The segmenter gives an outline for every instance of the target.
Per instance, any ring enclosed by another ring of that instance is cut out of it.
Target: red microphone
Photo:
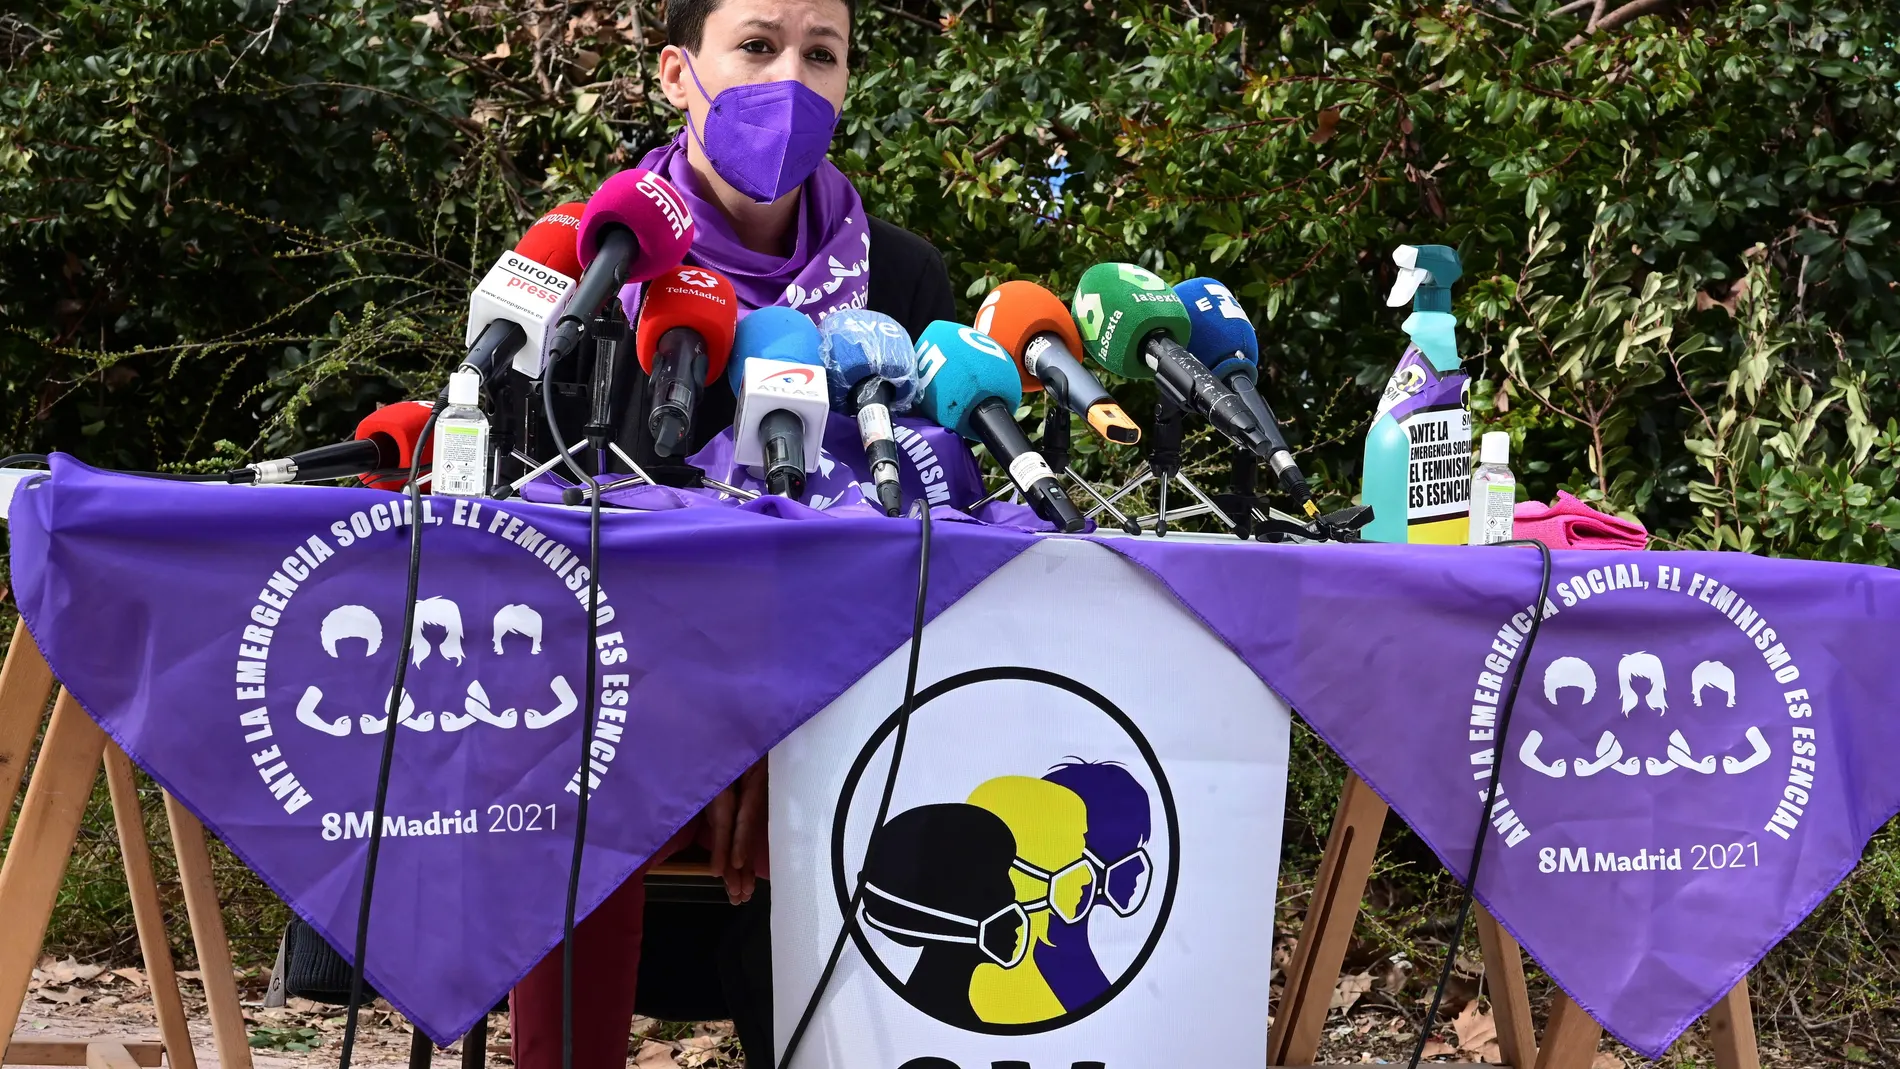
[[[682,266],[651,280],[636,330],[636,352],[642,368],[650,375],[652,403],[649,424],[658,456],[670,457],[690,438],[692,419],[700,388],[715,381],[725,370],[737,322],[737,301],[731,282],[715,271]]]
[[[515,248],[516,252],[571,278],[578,278],[582,270],[577,247],[581,221],[587,206],[584,202],[569,202],[549,210],[525,233]]]
[[[431,458],[431,443],[421,437],[433,406],[426,402],[406,401],[383,406],[359,423],[352,441],[312,448],[287,457],[252,464],[226,474],[227,481],[234,484],[276,484],[330,481],[355,476],[376,489],[399,490],[406,484],[406,475],[372,477],[366,473],[395,469],[408,470],[419,445],[425,465]]]

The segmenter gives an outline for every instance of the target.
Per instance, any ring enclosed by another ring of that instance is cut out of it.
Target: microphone
[[[419,446],[425,464],[431,460],[432,444],[421,437],[433,407],[429,402],[405,401],[382,406],[359,423],[352,441],[308,449],[287,457],[255,463],[226,474],[227,483],[265,485],[316,482],[359,476],[365,484],[377,489],[400,490],[406,483],[406,475],[370,477],[367,473],[399,468],[406,473]]]
[[[922,415],[964,438],[981,442],[1005,469],[1013,483],[1025,494],[1037,514],[1064,532],[1079,532],[1086,524],[1042,456],[1033,449],[1013,417],[1023,395],[1016,363],[996,341],[974,328],[940,320],[929,324],[917,342],[922,391],[917,406]]]
[[[573,292],[578,263],[572,248],[582,206],[577,202],[556,207],[531,226],[512,251],[504,253],[471,294],[464,344],[469,348],[458,370],[476,371],[485,385],[492,385],[512,359],[515,368],[531,365],[538,374],[540,356],[551,341],[552,333]]]
[[[1020,364],[1023,389],[1028,393],[1047,389],[1056,404],[1082,417],[1097,435],[1111,442],[1134,444],[1140,440],[1140,429],[1117,404],[1095,376],[1086,369],[1075,354],[1082,351],[1082,342],[1068,308],[1048,289],[1023,279],[1002,283],[986,298],[976,317],[975,326],[1001,344]]]
[[[1210,424],[1242,446],[1264,457],[1269,444],[1266,432],[1244,403],[1182,345],[1192,334],[1184,304],[1160,277],[1132,263],[1103,263],[1089,269],[1079,282],[1073,303],[1074,314],[1090,356],[1108,371],[1129,378],[1154,379],[1164,400],[1184,410],[1192,410],[1207,418]]]
[[[828,412],[828,376],[821,362],[819,329],[805,315],[786,307],[768,307],[753,312],[740,322],[733,336],[730,380],[739,401],[734,421],[734,462],[762,469],[769,493],[794,498],[803,496],[807,472],[816,470]]]
[[[717,272],[687,265],[663,273],[651,281],[640,315],[636,335],[636,351],[642,369],[650,376],[651,403],[649,426],[657,456],[670,457],[687,446],[701,386],[714,382],[724,370],[732,348],[737,316],[737,300],[731,283]]]
[[[1294,460],[1274,413],[1257,390],[1259,354],[1257,336],[1246,314],[1230,290],[1215,279],[1200,277],[1177,284],[1173,290],[1187,308],[1191,326],[1188,350],[1212,371],[1215,377],[1235,393],[1259,423],[1267,438],[1265,458],[1284,490],[1298,502],[1310,518],[1319,513],[1306,480]]]
[[[911,409],[920,390],[917,352],[902,325],[888,315],[861,309],[845,309],[830,314],[818,328],[822,343],[821,353],[829,383],[831,409],[856,417],[863,446],[870,463],[878,502],[888,516],[898,516],[902,509],[898,447],[894,435],[891,415]]]
[[[650,171],[632,167],[609,177],[584,206],[576,237],[576,254],[583,269],[547,347],[547,360],[557,363],[575,353],[600,306],[627,281],[648,282],[680,266],[692,245],[695,227],[683,198],[665,179]],[[542,363],[537,359],[523,372],[539,378]]]

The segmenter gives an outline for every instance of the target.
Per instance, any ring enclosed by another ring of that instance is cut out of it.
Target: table
[[[1506,752],[1495,753],[1496,678],[1522,650],[1538,569],[1530,552],[1409,547],[1283,547],[1097,537],[1096,541],[1146,570],[1284,699],[1455,869],[1465,866],[1490,761],[1507,761],[1494,841],[1477,893],[1495,918],[1563,986],[1639,1050],[1658,1051],[1697,1015],[1725,1001],[1739,1040],[1737,985],[1749,967],[1850,868],[1869,835],[1900,805],[1900,785],[1860,770],[1858,755],[1891,752],[1900,735],[1886,709],[1900,589],[1887,571],[1721,554],[1558,554],[1551,600]],[[243,490],[146,484],[67,464],[13,506],[20,604],[60,672],[112,735],[214,826],[307,916],[336,917],[354,901],[346,852],[312,865],[313,815],[336,812],[339,841],[368,784],[311,759],[294,760],[242,718],[262,707],[287,726],[305,688],[373,690],[357,679],[368,640],[344,629],[332,654],[316,648],[274,660],[243,656],[243,613],[212,606],[257,606],[273,575],[322,596],[296,602],[311,635],[334,605],[397,609],[402,515],[374,490],[270,490],[268,512]],[[819,515],[789,503],[614,517],[605,526],[607,656],[601,722],[636,740],[653,773],[635,782],[620,754],[597,756],[602,802],[618,819],[591,839],[583,905],[594,902],[736,774],[904,642],[915,575],[916,525]],[[420,929],[401,933],[375,983],[440,1038],[455,1035],[463,1014],[551,944],[559,894],[533,877],[531,853],[419,831],[414,862],[506,868],[520,894],[499,902],[464,894],[462,924],[533,932],[465,967],[488,981],[424,993],[402,964],[466,942]],[[472,576],[483,623],[508,602],[541,604],[545,649],[571,650],[585,615],[559,607],[585,520],[555,508],[511,505],[473,517],[446,503],[425,531],[445,577]],[[934,616],[1043,536],[966,523],[939,522],[929,615]],[[573,769],[569,752],[520,733],[509,737],[521,783],[557,801]],[[210,685],[272,688],[191,714],[210,726],[187,747],[152,728]],[[496,775],[472,754],[430,759],[412,743],[405,776],[450,775],[477,786]],[[1559,1004],[1543,1065],[1596,1040],[1587,1016]],[[497,665],[485,632],[452,652],[437,635],[421,670]],[[1633,903],[1657,891],[1729,912],[1723,930]],[[466,807],[397,794],[391,811],[466,821]],[[60,617],[90,603],[133,607],[80,633]],[[1710,874],[1711,851],[1747,838],[1746,863]],[[1348,798],[1347,838],[1368,845],[1365,805]],[[1341,850],[1333,904],[1352,899],[1354,875]],[[1276,1033],[1275,1048],[1291,1051],[1306,1005]],[[266,661],[272,682],[246,684],[244,660]],[[415,711],[470,717],[437,696]],[[1325,974],[1327,953],[1315,942],[1305,974]],[[295,851],[273,846],[284,828],[304,828]],[[1628,838],[1638,824],[1669,837],[1647,845]],[[136,672],[104,648],[142,650]],[[626,705],[641,710],[637,724],[604,716]],[[216,778],[228,788],[181,787],[191,777]],[[1690,969],[1644,967],[1658,956]]]

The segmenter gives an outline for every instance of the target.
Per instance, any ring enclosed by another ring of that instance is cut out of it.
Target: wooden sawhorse
[[[1374,860],[1388,807],[1356,774],[1349,773],[1316,879],[1305,921],[1289,966],[1281,1000],[1270,1031],[1268,1065],[1274,1067],[1311,1067]],[[1481,906],[1474,911],[1501,1055],[1513,1069],[1590,1069],[1601,1035],[1601,1026],[1561,991],[1554,1002],[1540,1050],[1535,1033],[1519,945]],[[1708,1015],[1717,1069],[1760,1069],[1745,977]]]
[[[91,1069],[124,1069],[168,1063],[176,1069],[197,1069],[167,936],[131,762],[65,690],[60,689],[16,826],[0,867],[0,1064],[87,1066]],[[12,1034],[38,960],[62,878],[103,760],[146,974],[153,995],[160,1034],[158,1041],[113,1037],[84,1040],[16,1039]],[[221,1069],[251,1069],[252,1061],[203,826],[168,793],[165,805],[211,1021],[216,1053]],[[0,831],[13,802],[55,680],[23,623],[16,628],[0,674]]]

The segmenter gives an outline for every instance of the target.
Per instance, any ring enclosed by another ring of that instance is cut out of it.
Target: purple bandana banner
[[[1240,654],[1425,839],[1453,873],[1466,873],[1492,762],[1504,764],[1476,895],[1564,990],[1627,1045],[1654,1059],[1810,912],[1854,865],[1869,838],[1900,806],[1900,783],[1885,766],[1900,746],[1891,667],[1900,653],[1900,576],[1885,569],[1714,553],[1558,552],[1536,645],[1525,648],[1540,579],[1539,555],[1532,549],[1374,546],[1212,555],[1182,544],[1127,540],[1114,545],[1150,569]],[[1525,669],[1508,740],[1495,746],[1502,691],[1521,658]]]
[[[366,970],[372,984],[441,1044],[457,1038],[558,942],[572,839],[581,708],[597,707],[593,794],[578,911],[583,917],[721,788],[908,638],[917,581],[917,522],[829,517],[777,498],[742,507],[611,515],[604,518],[596,702],[583,701],[588,514],[530,503],[424,498],[423,558],[412,665],[395,711],[397,738]],[[336,947],[352,947],[375,781],[401,624],[409,535],[402,496],[368,489],[212,487],[110,475],[59,457],[53,477],[16,491],[9,514],[14,588],[25,623],[64,684],[124,750],[191,809]],[[965,522],[937,522],[929,611],[933,616],[1028,544],[1030,535]]]
[[[812,510],[787,500],[604,516],[598,694],[583,696],[586,512],[521,502],[428,501],[416,642],[406,692],[390,702],[410,530],[400,496],[371,490],[202,486],[110,475],[64,459],[11,503],[12,571],[24,621],[71,693],[142,766],[190,807],[335,945],[350,946],[381,733],[399,732],[368,972],[373,983],[438,1041],[456,1037],[558,941],[581,716],[596,713],[595,792],[580,902],[584,914],[743,769],[907,640],[917,569],[918,523]],[[1900,746],[1891,665],[1900,659],[1900,576],[1885,570],[1724,554],[1558,552],[1540,637],[1526,650],[1539,569],[1531,550],[1396,546],[1301,547],[1108,537],[1100,541],[1145,567],[1296,710],[1460,873],[1467,869],[1487,775],[1504,763],[1478,897],[1576,1000],[1631,1046],[1655,1057],[1829,892],[1900,803],[1900,782],[1884,766]],[[934,617],[1038,537],[944,511],[935,529],[930,611]],[[1509,740],[1496,745],[1501,688],[1520,662],[1525,672]]]

